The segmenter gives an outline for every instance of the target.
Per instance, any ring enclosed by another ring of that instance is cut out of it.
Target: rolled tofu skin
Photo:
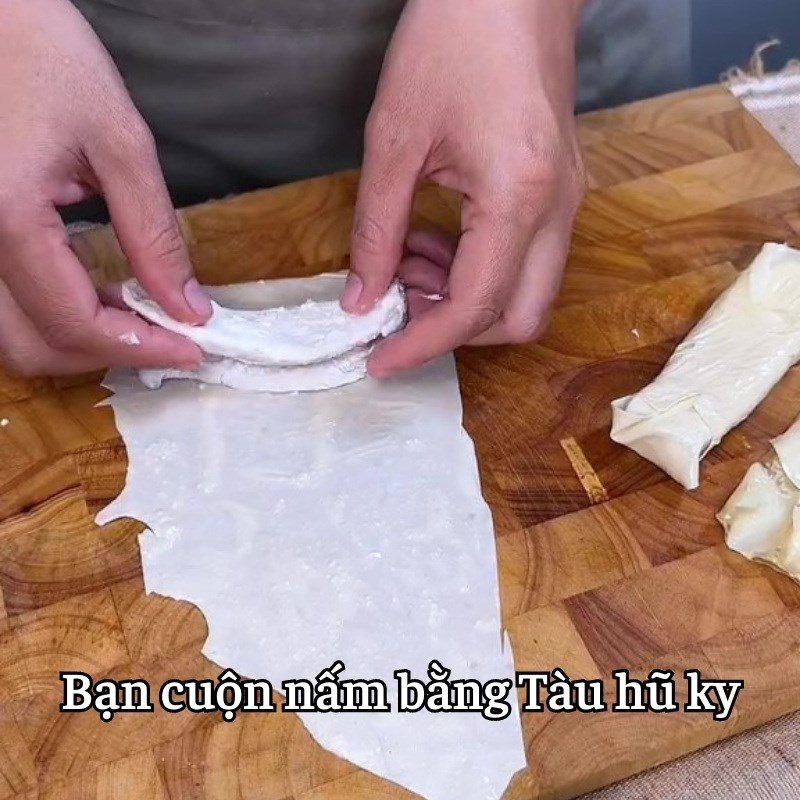
[[[700,461],[728,431],[747,417],[791,366],[800,359],[800,252],[782,244],[768,243],[732,286],[723,293],[675,351],[658,377],[638,393],[613,401],[611,438],[653,462],[688,489],[698,488]]]
[[[334,358],[396,331],[402,326],[405,318],[405,303],[399,283],[394,283],[384,297],[365,315],[351,315],[342,310],[337,297],[322,299],[305,299],[301,296],[291,305],[265,305],[262,309],[224,305],[219,302],[221,295],[211,288],[212,317],[203,325],[195,326],[173,320],[149,297],[134,279],[122,285],[122,295],[126,305],[153,323],[186,337],[198,344],[205,353],[265,366],[295,366],[322,362]],[[244,285],[261,296],[267,296],[270,281]],[[316,278],[292,280],[298,289],[313,284]]]
[[[405,296],[399,284],[395,283],[370,312],[359,316],[347,314],[341,308],[338,301],[347,275],[336,273],[306,278],[272,280],[220,287],[207,287],[213,310],[212,318],[203,326],[192,326],[173,320],[148,296],[136,281],[127,281],[122,288],[123,299],[130,308],[153,323],[184,336],[197,343],[204,353],[199,370],[147,369],[139,371],[140,380],[150,388],[159,388],[164,380],[190,380],[248,391],[287,392],[324,390],[352,383],[366,376],[368,358],[375,341],[397,331],[405,322]]]
[[[772,440],[771,444],[779,459],[784,472],[794,485],[800,488],[800,416],[785,433]]]
[[[776,456],[765,464],[757,463],[751,466],[740,484],[717,516],[726,533],[726,542],[730,548],[750,559],[766,562],[800,581],[800,418],[785,433],[772,441]]]

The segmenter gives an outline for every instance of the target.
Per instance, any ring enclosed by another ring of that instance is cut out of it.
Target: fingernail
[[[198,347],[192,344],[191,348],[187,347],[182,347],[180,353],[176,355],[175,361],[178,368],[194,371],[199,368],[202,361],[202,353]]]
[[[383,379],[391,375],[391,370],[389,370],[382,364],[380,360],[376,360],[373,352],[373,356],[369,360],[367,364],[367,372],[370,377],[377,379]]]
[[[356,310],[358,306],[358,301],[362,292],[363,287],[363,283],[359,276],[351,271],[348,275],[341,299],[341,306],[345,311],[352,312]]]
[[[191,278],[185,284],[183,290],[184,298],[192,310],[197,314],[205,319],[211,315],[212,309],[208,296],[195,278]]]

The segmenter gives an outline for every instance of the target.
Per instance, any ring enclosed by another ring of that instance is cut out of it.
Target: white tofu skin
[[[732,286],[723,293],[675,351],[658,377],[638,393],[614,401],[611,439],[629,447],[658,466],[687,489],[697,489],[700,478],[700,462],[728,431],[747,417],[780,379],[800,358],[800,252],[783,244],[768,243]]]
[[[368,357],[375,341],[399,330],[405,322],[405,296],[399,284],[395,283],[371,311],[361,316],[347,314],[340,308],[339,299],[347,275],[336,273],[301,279],[268,280],[221,287],[207,287],[213,310],[211,319],[203,326],[193,326],[175,321],[150,299],[136,281],[127,281],[122,288],[123,301],[133,310],[154,324],[184,336],[198,344],[204,355],[199,370],[157,369],[140,370],[139,377],[148,388],[159,388],[165,380],[183,379],[248,391],[285,392],[326,390],[354,382],[365,377]]]
[[[765,464],[757,463],[751,466],[740,484],[717,516],[726,533],[726,542],[730,548],[750,559],[767,563],[800,581],[800,417],[786,432],[771,442],[776,455]]]

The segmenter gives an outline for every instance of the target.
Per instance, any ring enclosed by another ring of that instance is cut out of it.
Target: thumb
[[[358,192],[351,238],[351,271],[341,300],[342,308],[352,313],[366,313],[384,295],[396,274],[402,258],[404,242],[408,231],[416,183],[423,161],[400,143],[400,137],[389,136],[383,128],[375,132],[375,126],[368,124],[365,140],[365,151]]]
[[[108,206],[113,227],[133,273],[153,299],[172,317],[183,322],[202,325],[211,315],[210,301],[195,279],[187,248],[161,170],[152,134],[137,112],[135,122],[127,126],[123,143],[110,137],[98,152],[89,154],[91,163]]]

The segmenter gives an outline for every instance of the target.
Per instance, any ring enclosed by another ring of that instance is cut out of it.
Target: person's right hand
[[[194,278],[188,254],[159,166],[152,135],[131,100],[112,61],[89,25],[67,0],[26,0],[0,3],[0,311],[0,363],[13,372],[27,376],[88,371],[112,365],[195,367],[201,358],[198,347],[186,339],[153,326],[130,313],[101,303],[86,271],[70,247],[69,238],[56,209],[98,194],[105,197],[117,237],[135,276],[168,313],[180,321],[201,325],[211,315],[210,303]]]

